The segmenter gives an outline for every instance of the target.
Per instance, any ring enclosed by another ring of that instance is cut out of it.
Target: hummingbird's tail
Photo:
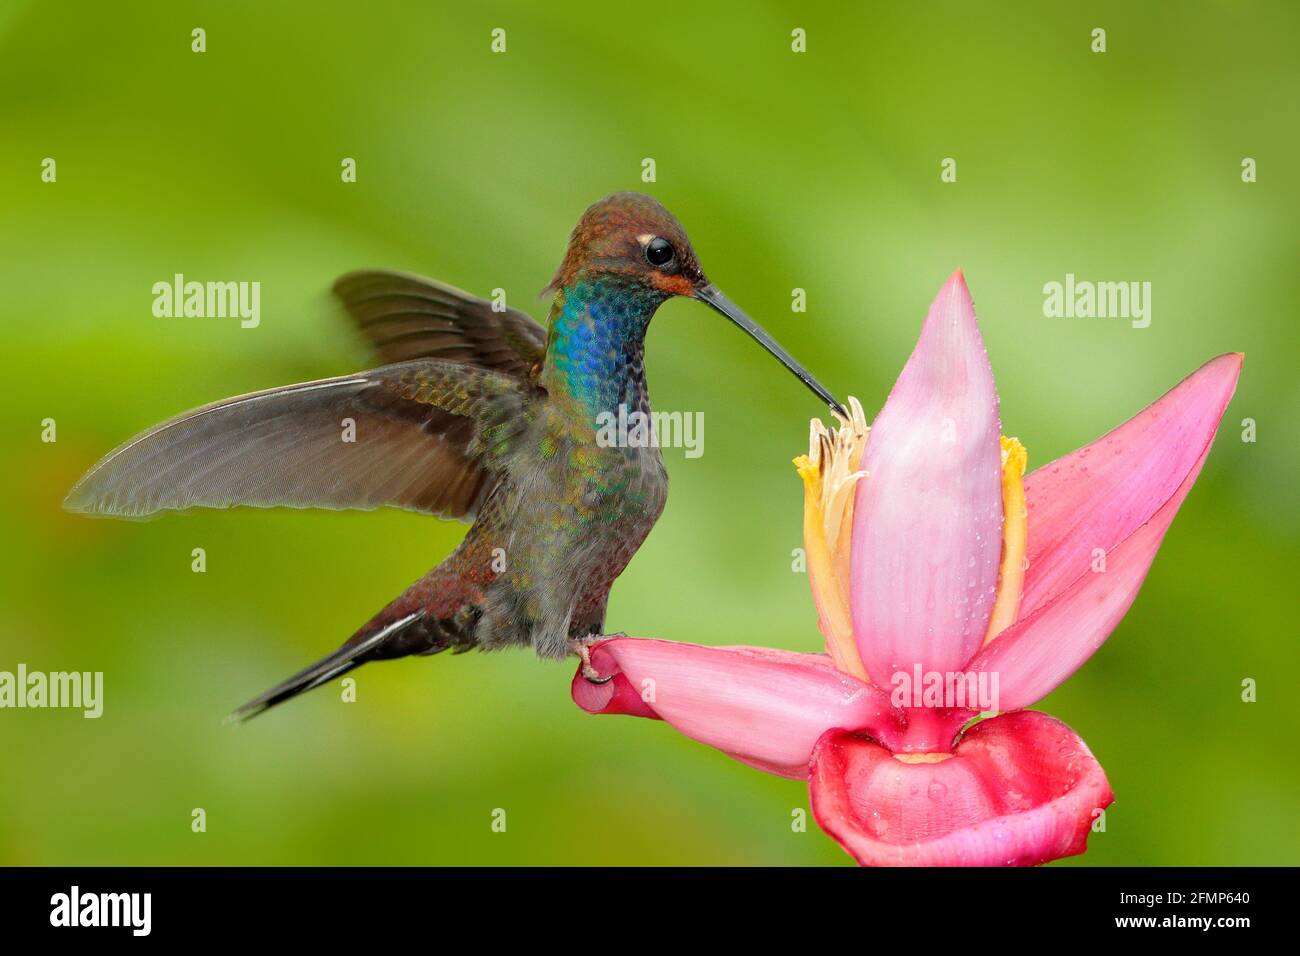
[[[427,614],[422,608],[382,624],[372,621],[335,651],[235,710],[227,718],[227,722],[242,722],[257,716],[276,705],[315,688],[372,660],[404,656],[413,653],[431,654],[445,649],[450,644],[429,642],[426,628],[419,626]]]
[[[229,723],[246,721],[283,702],[322,685],[370,661],[436,654],[447,649],[464,651],[478,645],[477,631],[484,599],[484,592],[464,574],[463,561],[478,563],[478,556],[466,557],[465,542],[456,552],[415,582],[362,626],[338,649],[232,712],[227,719]]]

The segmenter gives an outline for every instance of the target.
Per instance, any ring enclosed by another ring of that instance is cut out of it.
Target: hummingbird
[[[664,509],[669,479],[657,443],[600,441],[601,414],[651,412],[644,365],[644,341],[651,318],[665,301],[676,296],[697,299],[745,330],[836,413],[844,409],[826,388],[706,278],[681,224],[661,203],[643,194],[624,192],[608,196],[586,209],[573,231],[562,263],[542,295],[553,294],[546,330],[526,314],[421,276],[377,269],[347,273],[335,282],[332,291],[371,346],[379,365],[351,374],[241,395],[195,409],[145,431],[103,457],[70,491],[64,507],[93,515],[139,518],[166,510],[233,506],[362,509],[390,506],[473,523],[455,550],[372,617],[334,651],[231,713],[234,721],[250,718],[373,660],[530,645],[543,660],[579,656],[587,679],[599,682],[587,649],[603,633],[608,594]]]

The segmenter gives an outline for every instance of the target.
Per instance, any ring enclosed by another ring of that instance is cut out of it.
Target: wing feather
[[[498,310],[489,302],[454,287],[418,275],[384,270],[365,270],[345,274],[334,283],[334,292],[384,364],[424,357],[462,361],[528,379],[544,356],[546,331],[526,314],[510,307]]]
[[[394,506],[413,511],[469,519],[493,483],[498,436],[522,428],[532,386],[509,374],[442,359],[420,359],[360,373],[248,394],[196,409],[148,430],[117,448],[92,468],[70,492],[64,507],[89,514],[142,517],[164,510],[233,506],[358,509]],[[479,439],[490,430],[493,447]]]

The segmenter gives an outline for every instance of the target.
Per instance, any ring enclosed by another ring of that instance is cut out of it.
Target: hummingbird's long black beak
[[[727,318],[746,332],[801,380],[808,388],[829,405],[832,411],[847,418],[849,414],[841,403],[765,331],[714,285],[710,284],[695,293],[695,298],[709,306]]]

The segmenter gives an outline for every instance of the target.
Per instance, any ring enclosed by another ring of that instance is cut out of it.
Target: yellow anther
[[[1027,519],[1023,479],[1027,463],[1027,451],[1018,439],[1003,436],[1001,440],[1002,458],[1003,540],[996,597],[984,640],[985,646],[998,634],[1016,621],[1022,595],[1026,553]]]
[[[856,482],[867,473],[853,468],[861,461],[868,431],[862,407],[855,398],[849,397],[849,418],[839,418],[840,426],[830,431],[817,419],[810,424],[809,454],[793,459],[805,491],[804,538],[810,581],[820,613],[820,625],[826,640],[827,651],[837,668],[864,681],[869,681],[853,636],[850,596],[849,562],[851,543],[854,490]]]

